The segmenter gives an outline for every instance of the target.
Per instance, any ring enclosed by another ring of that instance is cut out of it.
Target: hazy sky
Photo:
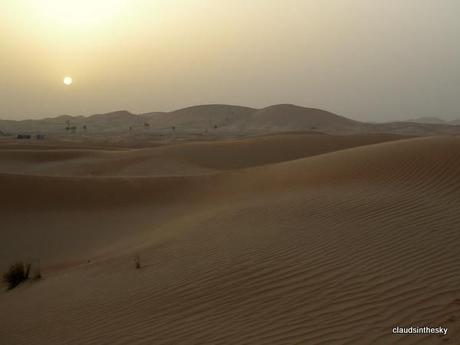
[[[377,121],[385,121],[425,116],[436,116],[448,119],[460,118],[460,0],[101,0],[0,0],[0,118],[11,119],[32,118],[64,114],[83,115],[126,109],[136,113],[160,110],[172,110],[191,105],[210,103],[223,103],[260,107],[280,103],[292,103],[326,109],[355,119]],[[71,86],[65,86],[62,79],[69,75],[75,80]]]

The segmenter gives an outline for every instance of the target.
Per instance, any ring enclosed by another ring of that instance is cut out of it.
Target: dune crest
[[[310,156],[308,147],[302,156],[288,161],[248,161],[242,166],[229,166],[218,172],[186,176],[110,177],[0,175],[0,183],[7,189],[1,194],[3,229],[15,229],[15,234],[2,229],[2,237],[13,251],[2,251],[0,262],[7,263],[16,255],[32,254],[42,257],[48,277],[40,282],[0,296],[0,308],[14,312],[0,315],[0,338],[11,344],[172,344],[363,344],[416,343],[434,344],[458,341],[460,312],[458,305],[460,297],[458,259],[460,210],[460,137],[431,137],[372,143],[355,147],[341,141],[342,148]],[[427,325],[450,327],[446,338],[428,336],[395,336],[390,333],[394,325]],[[190,161],[206,163],[187,146]],[[37,310],[46,311],[46,324],[37,322]],[[142,267],[139,271],[134,268],[133,256],[139,254]]]

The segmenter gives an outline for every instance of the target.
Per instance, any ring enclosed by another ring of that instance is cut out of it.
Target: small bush
[[[32,264],[26,264],[22,262],[18,262],[10,266],[9,270],[2,276],[4,281],[8,286],[9,291],[25,281],[29,278],[30,269]]]

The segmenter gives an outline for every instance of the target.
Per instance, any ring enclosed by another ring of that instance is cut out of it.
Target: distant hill
[[[436,117],[423,117],[419,118],[407,120],[404,122],[410,122],[424,124],[437,124],[456,125],[460,125],[460,119],[455,120],[451,121],[447,121]]]
[[[321,130],[326,132],[335,131],[344,131],[351,130],[360,123],[331,113],[323,110],[309,108],[305,108],[287,104],[285,105],[276,105],[261,109],[256,109],[244,107],[223,105],[211,105],[197,106],[183,109],[170,113],[154,113],[144,114],[142,115],[150,119],[155,126],[164,127],[169,127],[174,126],[178,128],[199,129],[213,129],[218,128],[233,131],[239,131],[244,132],[249,131],[280,132],[304,130]]]
[[[448,122],[442,119],[434,117],[422,117],[420,118],[410,119],[403,122],[410,122],[426,124],[447,124]]]
[[[86,117],[65,115],[53,118],[17,121],[7,120],[0,120],[0,131],[13,134],[22,133],[64,134],[71,133],[102,134],[112,134],[167,133],[175,132],[180,133],[213,133],[235,135],[299,131],[312,131],[330,134],[390,133],[417,135],[448,134],[460,134],[460,129],[445,123],[437,123],[442,120],[427,117],[424,122],[407,121],[382,124],[373,124],[356,121],[320,109],[308,108],[287,104],[276,105],[260,109],[229,105],[220,105],[216,104],[190,107],[171,112],[156,112],[140,114],[133,114],[127,111],[120,111],[103,114],[98,114]]]

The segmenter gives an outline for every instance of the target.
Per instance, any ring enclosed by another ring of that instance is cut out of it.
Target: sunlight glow
[[[79,29],[103,25],[114,18],[118,14],[120,13],[127,2],[126,0],[44,0],[35,2],[38,10],[47,20],[53,21],[60,25]]]

